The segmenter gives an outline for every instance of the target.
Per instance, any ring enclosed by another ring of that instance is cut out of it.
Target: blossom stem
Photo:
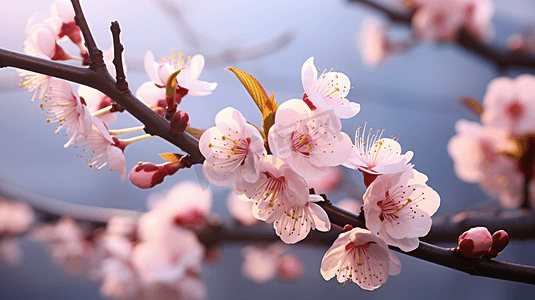
[[[115,136],[121,134],[133,132],[140,131],[145,129],[145,126],[137,126],[139,127],[134,127],[122,129],[114,130],[108,130],[109,134]],[[150,134],[149,136],[151,136]]]
[[[153,137],[153,135],[147,134],[136,137],[122,140],[121,140],[125,145],[126,146],[134,142],[135,142],[148,138]]]
[[[91,114],[92,116],[97,117],[109,112],[113,109],[113,105],[110,105],[106,107],[96,111]]]

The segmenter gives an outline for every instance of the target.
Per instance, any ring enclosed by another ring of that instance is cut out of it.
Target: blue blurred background
[[[489,198],[476,186],[462,182],[454,175],[452,161],[446,151],[446,144],[454,134],[454,122],[461,118],[476,120],[474,116],[457,104],[458,96],[469,95],[482,99],[488,83],[497,76],[517,76],[520,72],[499,73],[491,64],[453,45],[419,45],[405,54],[391,58],[376,69],[365,68],[357,51],[356,40],[363,18],[377,13],[362,6],[344,1],[255,1],[239,0],[217,1],[174,1],[181,9],[184,20],[196,34],[200,48],[196,49],[188,43],[186,31],[170,20],[153,1],[145,0],[81,1],[98,46],[105,50],[111,46],[110,21],[120,21],[125,56],[129,69],[127,78],[133,91],[148,79],[143,69],[142,59],[148,49],[158,57],[178,51],[190,54],[202,53],[208,58],[232,47],[244,47],[268,41],[289,30],[295,36],[288,45],[264,57],[206,68],[199,79],[219,83],[212,95],[201,97],[186,96],[179,108],[188,111],[192,127],[207,128],[213,125],[216,112],[228,106],[236,107],[251,121],[260,124],[260,114],[243,87],[226,66],[236,67],[255,76],[269,93],[273,91],[278,102],[303,96],[300,75],[301,66],[308,57],[314,56],[317,68],[333,68],[348,75],[354,87],[347,98],[361,104],[361,111],[355,118],[343,121],[343,130],[351,136],[366,120],[374,128],[384,128],[386,134],[398,137],[404,151],[413,150],[415,167],[429,177],[428,184],[440,193],[442,204],[436,215],[458,213]],[[194,169],[182,170],[151,190],[140,190],[129,182],[121,183],[118,173],[106,167],[99,171],[90,170],[76,148],[63,149],[66,138],[63,134],[53,135],[56,124],[48,124],[38,102],[30,103],[31,94],[17,86],[18,78],[13,69],[0,69],[0,171],[4,178],[32,192],[70,202],[96,206],[145,210],[147,195],[168,189],[181,180],[197,177]],[[532,299],[535,294],[533,286],[471,276],[399,254],[403,267],[400,275],[389,277],[388,282],[374,292],[367,292],[352,284],[344,288],[333,280],[325,282],[319,273],[320,262],[327,248],[314,247],[298,244],[289,251],[300,255],[306,266],[305,276],[297,283],[285,283],[275,280],[260,285],[246,279],[240,273],[241,245],[223,247],[224,259],[218,265],[204,265],[202,274],[206,281],[209,299],[384,299],[388,297],[396,299]],[[54,264],[44,246],[26,238],[21,241],[25,258],[23,264],[15,269],[0,265],[0,299],[103,299],[98,291],[99,283],[88,280],[86,276],[72,276]],[[22,52],[25,22],[35,12],[48,10],[52,1],[23,0],[19,1],[2,1],[0,12],[1,47]],[[496,34],[493,44],[502,48],[507,37],[533,22],[535,15],[535,2],[526,0],[496,0]],[[136,143],[125,151],[128,171],[139,161],[163,162],[156,153],[176,151],[172,145],[163,140],[155,138]],[[498,260],[535,265],[535,241],[513,241]],[[229,217],[224,199],[232,187],[212,187],[214,192],[213,211],[223,217]],[[141,125],[125,112],[111,128],[115,129]],[[361,183],[360,173],[352,172],[352,179]],[[335,201],[344,196],[335,193],[329,197]],[[76,48],[67,48],[74,54]]]

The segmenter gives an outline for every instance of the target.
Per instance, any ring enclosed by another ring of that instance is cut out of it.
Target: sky
[[[457,103],[459,96],[470,95],[482,99],[488,83],[497,76],[517,76],[521,71],[501,73],[486,61],[451,44],[438,45],[426,44],[417,46],[406,53],[393,57],[375,69],[365,68],[360,58],[355,40],[364,18],[371,15],[383,17],[368,9],[346,1],[207,1],[172,1],[181,7],[183,19],[196,37],[199,47],[194,47],[187,37],[188,30],[159,9],[156,1],[125,1],[82,0],[82,6],[99,47],[106,50],[111,46],[110,21],[118,20],[122,29],[121,37],[128,69],[127,78],[132,91],[149,79],[143,69],[142,58],[148,49],[158,58],[178,51],[192,55],[200,53],[207,57],[207,66],[200,79],[219,83],[212,95],[200,97],[187,96],[179,108],[189,113],[191,126],[205,129],[213,125],[216,113],[227,106],[238,108],[249,121],[259,124],[261,115],[240,83],[225,67],[236,67],[256,77],[269,94],[273,91],[278,102],[302,96],[301,65],[312,55],[318,68],[333,68],[348,75],[354,88],[346,98],[361,104],[361,112],[354,118],[343,121],[343,131],[353,138],[355,130],[365,122],[399,138],[403,151],[413,150],[415,168],[429,176],[428,184],[441,195],[441,206],[436,215],[453,214],[490,199],[477,186],[460,181],[453,172],[453,163],[446,150],[446,144],[454,134],[454,124],[459,119],[477,120]],[[148,194],[169,189],[179,181],[197,177],[198,168],[180,171],[152,190],[140,190],[128,182],[121,183],[118,173],[105,168],[99,171],[91,170],[73,147],[62,149],[67,138],[62,134],[54,135],[55,125],[46,123],[46,118],[36,102],[30,103],[31,94],[17,87],[18,77],[12,68],[0,69],[0,137],[0,169],[3,177],[27,190],[60,200],[88,205],[130,209],[144,211]],[[306,263],[306,273],[300,282],[289,284],[274,280],[261,285],[244,278],[240,273],[242,244],[223,247],[224,258],[218,265],[204,265],[202,274],[208,288],[208,299],[356,299],[414,298],[457,299],[481,298],[492,299],[526,299],[535,292],[531,286],[491,279],[479,278],[398,254],[403,266],[400,275],[388,277],[388,282],[374,292],[367,292],[354,285],[343,287],[333,280],[325,282],[319,273],[320,262],[327,248],[299,245],[291,246],[291,252],[300,255]],[[98,292],[99,283],[88,280],[86,276],[71,276],[53,263],[44,246],[23,238],[25,260],[19,268],[0,267],[0,299],[104,299]],[[0,11],[0,47],[21,52],[25,23],[34,12],[47,11],[52,1],[24,0],[3,2]],[[527,0],[496,1],[494,46],[503,47],[506,37],[530,24],[535,16],[535,3]],[[139,161],[162,162],[157,153],[177,151],[172,145],[161,139],[153,138],[132,145],[125,152],[128,171]],[[228,49],[256,49],[283,34],[293,37],[286,46],[263,56],[224,64],[208,61]],[[514,240],[498,260],[535,265],[535,242]],[[212,187],[214,194],[214,212],[223,217],[228,217],[224,199],[232,187]],[[112,129],[141,125],[133,118],[123,113]],[[355,171],[350,177],[357,182],[362,179]]]

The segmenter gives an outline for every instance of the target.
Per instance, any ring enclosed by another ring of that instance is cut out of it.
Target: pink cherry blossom
[[[519,76],[514,80],[504,77],[497,78],[489,83],[483,102],[483,113],[481,117],[482,125],[506,129],[514,135],[518,137],[535,132],[535,118],[532,117],[535,115],[535,101],[533,101],[535,84],[535,76],[527,74]]]
[[[349,92],[351,86],[349,78],[345,74],[331,71],[322,73],[318,79],[318,72],[313,62],[314,58],[311,57],[303,64],[301,74],[303,87],[305,92],[303,99],[312,110],[318,109],[323,110],[333,110],[335,115],[339,118],[350,118],[356,115],[360,110],[360,104],[350,102],[345,98]]]
[[[64,266],[68,271],[74,274],[78,274],[84,271],[94,250],[92,246],[86,239],[85,231],[72,219],[63,216],[55,225],[44,225],[34,229],[32,236],[37,240],[48,244],[54,262]]]
[[[466,14],[466,5],[457,0],[438,0],[434,1],[427,1],[417,9],[412,19],[412,25],[418,37],[419,37],[425,40],[438,41],[450,41],[454,39],[459,31],[464,25]]]
[[[274,278],[277,274],[277,266],[281,255],[288,250],[287,246],[281,243],[277,243],[265,248],[250,246],[243,248],[242,253],[244,260],[241,267],[242,275],[251,280],[258,283],[264,283]]]
[[[79,136],[75,140],[76,148],[81,148],[91,154],[91,158],[86,160],[89,162],[89,167],[93,169],[101,169],[108,163],[110,167],[110,170],[120,172],[122,182],[124,182],[126,178],[126,165],[124,153],[125,144],[115,137],[112,137],[109,133],[107,128],[101,120],[95,117],[90,117],[93,125],[87,137]]]
[[[358,39],[358,43],[364,64],[369,67],[374,67],[383,61],[389,54],[388,39],[386,29],[386,25],[378,19],[370,17],[364,20],[362,26]]]
[[[290,210],[293,205],[303,206],[307,204],[309,200],[308,190],[306,182],[303,178],[293,171],[289,164],[284,163],[284,161],[272,155],[265,155],[258,161],[259,179],[252,183],[241,178],[237,180],[234,186],[234,190],[240,199],[253,201],[253,214],[257,219],[262,220],[268,223],[274,222],[283,213]]]
[[[76,24],[74,18],[75,14],[72,5],[69,1],[63,0],[57,0],[50,6],[50,12],[52,16],[58,18],[62,21],[62,25],[59,33],[58,34],[58,39],[66,36],[74,43],[82,47],[82,37],[80,29]]]
[[[41,107],[45,110],[48,117],[47,122],[59,122],[60,124],[55,130],[56,135],[63,127],[67,126],[67,130],[66,134],[71,136],[70,140],[63,147],[68,147],[76,138],[87,137],[91,129],[91,115],[83,98],[79,96],[70,83],[64,80],[55,78],[50,78],[47,95]]]
[[[373,290],[379,287],[387,281],[388,275],[396,275],[400,273],[401,267],[401,262],[388,248],[387,244],[380,238],[367,230],[359,228],[356,228],[340,234],[331,247],[327,251],[322,260],[320,272],[325,280],[329,280],[336,275],[338,283],[344,283],[348,280],[357,284],[362,288],[366,290]]]
[[[307,236],[311,229],[316,229],[323,232],[329,231],[331,228],[331,223],[325,211],[318,205],[314,202],[324,201],[322,197],[317,195],[309,195],[309,199],[307,203],[303,205],[286,205],[284,211],[273,223],[276,233],[285,244],[293,244],[302,240]]]
[[[133,262],[145,284],[152,285],[159,283],[171,283],[187,275],[190,270],[199,270],[205,250],[193,232],[180,225],[196,222],[198,215],[207,215],[210,209],[212,198],[210,190],[202,191],[200,187],[192,182],[178,183],[173,189],[165,193],[153,194],[149,197],[148,205],[151,210],[140,218],[138,230],[141,243],[135,247],[133,255]]]
[[[280,105],[275,116],[275,123],[271,128],[268,135],[269,145],[274,155],[286,160],[299,175],[310,178],[326,176],[332,166],[338,166],[347,160],[352,151],[350,137],[341,130],[341,124],[338,118],[330,111],[312,111],[303,101],[296,99],[286,101]]]
[[[356,130],[355,144],[350,157],[343,165],[349,168],[357,169],[363,173],[365,186],[368,186],[379,175],[395,173],[410,169],[414,166],[407,163],[413,158],[413,151],[408,151],[404,154],[401,154],[401,147],[396,138],[382,138],[383,130],[379,130],[375,133],[372,132],[373,128],[370,128],[370,132],[366,135],[366,124],[361,134],[361,126]]]
[[[247,181],[252,182],[257,181],[259,173],[257,165],[259,160],[265,152],[262,137],[256,128],[248,124],[240,112],[233,108],[227,107],[218,113],[215,120],[216,126],[209,129],[204,132],[199,141],[199,148],[205,159],[203,166],[203,172],[208,181],[218,186],[223,186],[232,183],[242,177]]]
[[[493,0],[459,0],[465,7],[466,16],[465,23],[465,29],[470,33],[482,41],[489,41],[494,35],[494,30],[493,26],[491,22],[495,12],[495,6]]]
[[[35,220],[35,216],[30,206],[22,202],[7,201],[0,197],[0,258],[1,258],[10,265],[15,266],[22,264],[22,251],[17,236],[29,230]]]
[[[203,56],[199,54],[189,58],[187,63],[183,61],[182,54],[167,57],[163,57],[159,63],[155,62],[154,56],[151,51],[147,51],[144,61],[145,69],[150,79],[158,85],[162,87],[166,86],[169,76],[176,71],[182,68],[184,68],[177,77],[177,89],[181,88],[186,89],[187,93],[194,96],[209,95],[216,88],[217,84],[198,80],[199,77],[204,67],[205,61]]]
[[[426,236],[431,228],[431,217],[436,211],[440,204],[440,198],[437,192],[425,184],[428,177],[412,169],[389,175],[380,176],[369,186],[363,198],[364,202],[364,211],[366,218],[366,227],[374,234],[378,235],[389,245],[395,246],[406,252],[410,252],[418,247],[419,243],[418,237]]]
[[[458,120],[455,126],[457,133],[448,143],[448,151],[454,162],[454,169],[457,176],[462,180],[471,183],[478,183],[488,194],[499,197],[501,205],[508,208],[517,207],[521,204],[522,194],[523,176],[518,168],[517,162],[513,159],[504,154],[509,153],[513,154],[519,151],[517,142],[509,136],[509,132],[505,129],[496,128],[488,126],[483,126],[478,123],[464,120]]]
[[[131,265],[123,261],[112,258],[106,258],[101,261],[100,266],[100,270],[103,276],[102,280],[102,284],[100,288],[100,292],[103,296],[118,299],[133,299],[140,291],[140,284],[135,272]]]
[[[279,259],[277,268],[278,270],[278,276],[281,280],[288,281],[292,282],[301,279],[305,272],[305,267],[303,262],[297,255],[293,254],[284,254]]]
[[[147,202],[148,207],[153,212],[158,213],[160,218],[172,220],[168,225],[169,225],[173,222],[178,223],[182,223],[189,220],[196,216],[209,216],[212,205],[212,193],[210,189],[203,189],[196,183],[192,181],[183,181],[176,184],[169,190],[149,195]]]
[[[465,256],[473,258],[477,258],[487,253],[487,251],[491,248],[492,244],[492,238],[490,233],[487,228],[483,227],[475,227],[465,232],[459,237],[458,242],[458,249],[461,254]]]

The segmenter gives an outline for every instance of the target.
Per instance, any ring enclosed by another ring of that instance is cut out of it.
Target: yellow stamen
[[[335,92],[339,92],[339,88],[337,86],[332,92],[327,95],[327,97],[328,97],[335,93]]]
[[[412,202],[412,199],[408,198],[406,203],[402,206],[400,207],[396,206],[396,212],[398,212],[404,208],[410,203]]]

